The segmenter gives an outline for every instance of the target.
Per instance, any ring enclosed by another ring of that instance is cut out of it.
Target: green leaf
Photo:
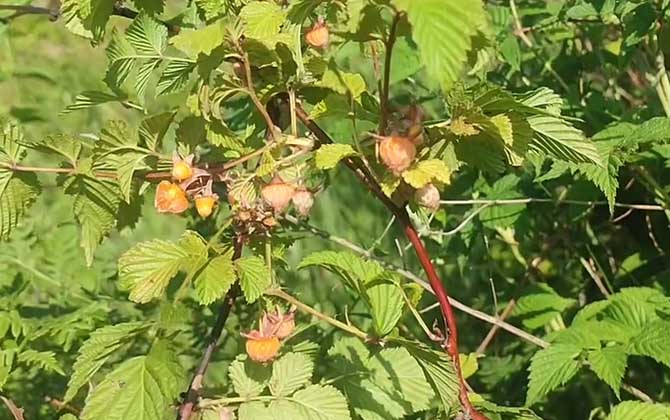
[[[423,0],[419,2],[412,0],[392,0],[396,7],[401,11],[405,11],[412,26],[412,35],[419,47],[422,59],[430,76],[437,80],[446,88],[450,87],[459,77],[467,59],[468,53],[472,47],[472,38],[485,21],[485,13],[481,0],[455,0],[447,2],[440,0]]]
[[[371,313],[376,333],[382,337],[390,333],[399,321],[403,313],[404,303],[402,292],[397,284],[390,282],[384,282],[378,283],[376,282],[366,288],[366,292],[371,309]]]
[[[657,361],[670,367],[670,336],[667,331],[670,331],[670,322],[666,321],[656,321],[645,325],[641,330],[640,333],[633,337],[627,351],[633,355],[639,355],[651,357]]]
[[[532,287],[523,296],[519,298],[514,308],[513,315],[517,317],[521,317],[524,326],[531,329],[540,328],[554,319],[564,311],[577,303],[574,299],[565,298],[561,296],[549,286],[545,284],[539,284]]]
[[[587,359],[590,367],[600,379],[606,382],[612,389],[619,399],[620,397],[620,390],[621,384],[625,371],[627,363],[627,355],[623,346],[617,345],[616,346],[606,347],[601,349],[589,351]]]
[[[354,100],[359,100],[362,93],[366,91],[367,87],[364,78],[359,74],[349,73],[339,71],[334,65],[330,65],[323,74],[320,86],[331,89],[336,92],[342,95],[346,95],[349,94]]]
[[[288,396],[309,383],[311,378],[314,367],[312,360],[306,355],[299,353],[288,353],[273,363],[272,368],[272,376],[269,383],[269,388],[272,395],[277,396]]]
[[[320,169],[332,169],[343,159],[357,154],[353,147],[347,144],[327,144],[322,146],[316,151],[315,162],[316,167]]]
[[[240,396],[244,398],[251,398],[260,395],[266,387],[272,375],[272,369],[268,366],[252,362],[244,355],[239,357],[231,363],[228,370],[228,374],[232,383],[234,391]]]
[[[126,203],[130,203],[130,195],[132,187],[133,177],[137,170],[144,166],[144,162],[148,155],[149,154],[136,151],[131,151],[120,155],[114,156],[117,176],[117,181],[119,185],[121,196]]]
[[[129,41],[115,27],[112,32],[111,40],[106,49],[107,56],[109,64],[107,71],[106,79],[113,87],[120,88],[130,75],[135,65],[135,61],[137,57],[135,52]]]
[[[38,368],[47,372],[55,372],[62,376],[66,376],[55,356],[57,354],[52,351],[37,351],[32,349],[28,349],[18,354],[17,362],[38,367]]]
[[[636,401],[624,401],[614,407],[605,420],[670,420],[670,409],[667,407],[660,404],[655,404]]]
[[[120,102],[128,99],[124,96],[117,94],[108,93],[100,91],[84,91],[76,96],[73,103],[67,106],[62,112],[62,114],[67,114],[73,111],[91,108],[101,104],[113,102]]]
[[[121,419],[148,420],[163,419],[170,415],[174,415],[172,405],[181,391],[185,377],[184,370],[174,354],[163,346],[155,344],[151,352],[147,355],[128,359],[106,376],[104,380],[96,386],[88,396],[80,417],[83,420],[117,420]]]
[[[262,402],[258,401],[253,401],[251,402],[246,402],[240,405],[238,412],[239,420],[278,420],[276,416],[278,413],[274,410],[272,410],[268,407]]]
[[[205,266],[198,274],[194,281],[196,293],[196,297],[199,303],[203,305],[208,305],[223,297],[234,283],[236,279],[235,269],[230,255],[222,255],[209,260]]]
[[[189,80],[191,73],[195,67],[195,63],[184,61],[171,61],[165,69],[157,84],[158,95],[164,95],[178,91],[185,87]]]
[[[91,380],[94,374],[100,369],[113,353],[132,340],[140,333],[146,330],[151,325],[145,322],[129,322],[119,324],[106,326],[95,330],[79,349],[78,354],[73,366],[73,372],[68,382],[68,386],[64,399],[65,402],[71,401],[76,395],[81,387]]]
[[[303,259],[297,269],[314,266],[322,267],[339,275],[350,284],[350,288],[359,289],[359,285],[363,285],[376,279],[384,273],[384,269],[377,262],[365,260],[355,254],[348,252],[323,251],[313,253]]]
[[[0,241],[7,240],[10,236],[15,227],[19,225],[26,212],[34,202],[40,190],[35,175],[31,174],[12,175],[11,171],[5,171],[0,166]]]
[[[101,40],[104,34],[107,22],[113,11],[115,0],[79,0],[78,2],[79,6],[78,13],[81,19],[82,26],[93,35],[94,40],[98,41]]]
[[[271,284],[271,273],[262,258],[253,256],[243,257],[235,261],[235,265],[240,281],[240,285],[248,303],[253,303],[260,297]]]
[[[130,300],[139,303],[146,303],[162,295],[170,280],[182,269],[192,268],[203,258],[204,242],[201,247],[187,246],[187,242],[197,242],[197,239],[193,239],[193,234],[186,232],[179,243],[175,243],[161,240],[156,240],[139,243],[130,249],[120,257],[118,264],[120,286],[126,290],[130,290]]]
[[[248,37],[263,41],[269,41],[278,34],[281,26],[285,19],[285,14],[281,7],[273,2],[253,1],[244,6],[240,13],[240,17],[244,25],[244,34]]]
[[[193,59],[197,59],[200,54],[208,55],[217,47],[224,43],[226,35],[225,26],[219,21],[198,30],[191,30],[183,29],[179,34],[171,39],[171,43],[177,48]]]
[[[142,13],[136,17],[128,28],[125,33],[128,40],[137,53],[141,55],[158,56],[162,56],[167,44],[167,28],[155,19],[146,14]]]
[[[529,369],[530,372],[526,402],[529,406],[537,402],[551,391],[568,382],[577,372],[582,364],[577,359],[582,351],[580,347],[568,344],[554,344],[547,348],[539,351],[533,356]]]
[[[434,392],[439,398],[442,406],[445,412],[449,412],[454,405],[458,403],[459,385],[454,365],[450,358],[443,352],[437,352],[431,349],[426,348],[423,344],[413,343],[406,343],[405,347],[420,366],[427,380]]]
[[[437,159],[428,159],[417,163],[417,164],[402,173],[403,179],[411,186],[418,189],[423,187],[429,183],[436,181],[443,184],[450,184],[451,171],[444,161]]]
[[[482,222],[485,226],[493,229],[498,228],[504,228],[513,226],[526,208],[526,204],[515,204],[500,206],[491,206],[482,210],[479,217]],[[512,173],[499,179],[489,188],[485,190],[487,199],[497,200],[521,198],[522,194],[518,190],[519,177]]]
[[[550,156],[565,161],[578,163],[583,162],[590,162],[598,164],[602,164],[602,160],[593,142],[586,139],[581,131],[575,128],[559,117],[548,115],[536,115],[528,117],[528,122],[536,134],[531,145],[532,148]]]
[[[312,385],[297,392],[292,396],[291,401],[295,405],[296,412],[300,414],[300,418],[307,420],[349,420],[351,419],[347,403],[343,395],[331,385]]]

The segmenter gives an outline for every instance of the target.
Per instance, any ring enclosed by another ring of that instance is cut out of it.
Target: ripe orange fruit
[[[179,185],[164,180],[160,182],[157,188],[155,198],[155,208],[161,213],[174,213],[176,214],[181,213],[188,209],[189,203],[185,193]]]
[[[214,208],[216,205],[219,197],[215,194],[212,195],[200,196],[195,199],[195,203],[198,214],[202,217],[205,218],[209,217],[213,212]]]
[[[411,166],[416,156],[416,145],[406,137],[394,136],[390,136],[388,137],[384,137],[380,144],[380,156],[383,162],[394,174],[398,175]]]
[[[317,21],[313,26],[305,35],[306,42],[311,46],[317,48],[324,48],[328,46],[329,40],[329,31],[327,25],[322,21]]]
[[[261,195],[264,201],[273,208],[275,212],[283,212],[289,204],[295,193],[295,186],[285,183],[277,174],[270,183],[264,186],[261,190]]]
[[[273,360],[277,356],[280,346],[280,342],[278,336],[262,337],[258,336],[256,337],[248,337],[246,343],[246,352],[252,361],[263,363]]]

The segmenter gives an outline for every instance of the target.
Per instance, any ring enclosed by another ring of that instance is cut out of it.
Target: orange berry
[[[317,48],[324,48],[328,46],[329,40],[329,31],[327,25],[322,21],[317,21],[313,26],[305,35],[306,42],[311,46]]]
[[[293,194],[292,201],[299,214],[302,216],[306,216],[309,214],[314,202],[313,194],[306,190],[302,189]]]
[[[418,205],[429,209],[433,211],[437,210],[440,205],[440,193],[438,189],[432,184],[428,184],[423,187],[415,191],[415,199]]]
[[[188,209],[189,203],[185,193],[181,187],[168,181],[161,181],[157,188],[155,198],[155,208],[161,213],[181,213]]]
[[[416,147],[407,137],[393,136],[384,137],[380,144],[380,156],[383,162],[391,171],[397,175],[401,173],[405,170],[410,167],[416,156]]]
[[[285,183],[279,176],[275,176],[272,181],[261,189],[261,195],[264,201],[273,208],[274,212],[283,212],[289,204],[295,192],[295,188],[293,185]]]
[[[219,197],[215,194],[212,195],[196,197],[195,203],[198,214],[202,217],[205,218],[209,217],[212,213],[216,205]]]
[[[246,352],[252,361],[263,363],[273,360],[278,354],[280,346],[280,342],[278,336],[264,337],[257,336],[255,337],[248,337],[246,343]]]

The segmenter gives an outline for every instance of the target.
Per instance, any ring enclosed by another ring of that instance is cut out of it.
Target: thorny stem
[[[401,14],[397,13],[395,16],[390,28],[389,37],[385,44],[386,53],[385,54],[384,73],[382,90],[380,93],[380,112],[379,135],[385,135],[388,123],[389,105],[390,76],[392,53],[396,39],[397,29]]]
[[[177,414],[176,420],[189,420],[197,403],[202,385],[203,379],[207,370],[214,352],[217,346],[227,319],[229,315],[239,292],[238,288],[235,286],[228,291],[220,308],[219,313],[211,333],[209,342],[204,352],[199,365],[187,391],[182,404]],[[234,245],[233,260],[240,259],[242,252],[244,239],[240,236],[234,237]]]
[[[313,316],[318,319],[328,323],[365,341],[370,341],[370,337],[366,333],[352,325],[347,324],[328,316],[305,304],[289,294],[279,289],[271,289],[265,292],[266,295],[277,297],[289,303],[298,309]]]
[[[457,324],[448,295],[438,275],[426,249],[411,221],[406,209],[397,205],[388,197],[384,193],[374,177],[360,161],[348,157],[344,162],[354,173],[387,208],[393,213],[408,239],[412,244],[416,254],[428,278],[431,287],[439,303],[446,326],[446,339],[443,347],[450,357],[456,371],[459,382],[459,397],[463,410],[475,420],[483,420],[488,419],[473,407],[469,399],[467,387],[460,366],[460,357],[458,347],[458,339]],[[298,107],[297,112],[298,117],[317,138],[321,144],[333,143],[332,139],[312,120],[302,108]]]

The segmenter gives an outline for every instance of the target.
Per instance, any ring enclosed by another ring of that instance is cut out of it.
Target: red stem
[[[427,251],[414,226],[405,208],[397,205],[385,194],[372,174],[364,164],[358,159],[348,158],[343,161],[354,173],[387,208],[395,215],[398,222],[402,227],[406,236],[412,244],[420,263],[425,271],[431,286],[439,303],[447,331],[446,345],[443,346],[453,362],[459,382],[459,399],[465,413],[469,415],[472,420],[488,420],[488,418],[476,410],[469,400],[467,387],[461,371],[458,343],[457,324],[452,307],[449,301],[449,296],[438,275]],[[296,114],[306,127],[320,140],[316,147],[333,142],[329,135],[316,124],[300,106],[296,106]]]

